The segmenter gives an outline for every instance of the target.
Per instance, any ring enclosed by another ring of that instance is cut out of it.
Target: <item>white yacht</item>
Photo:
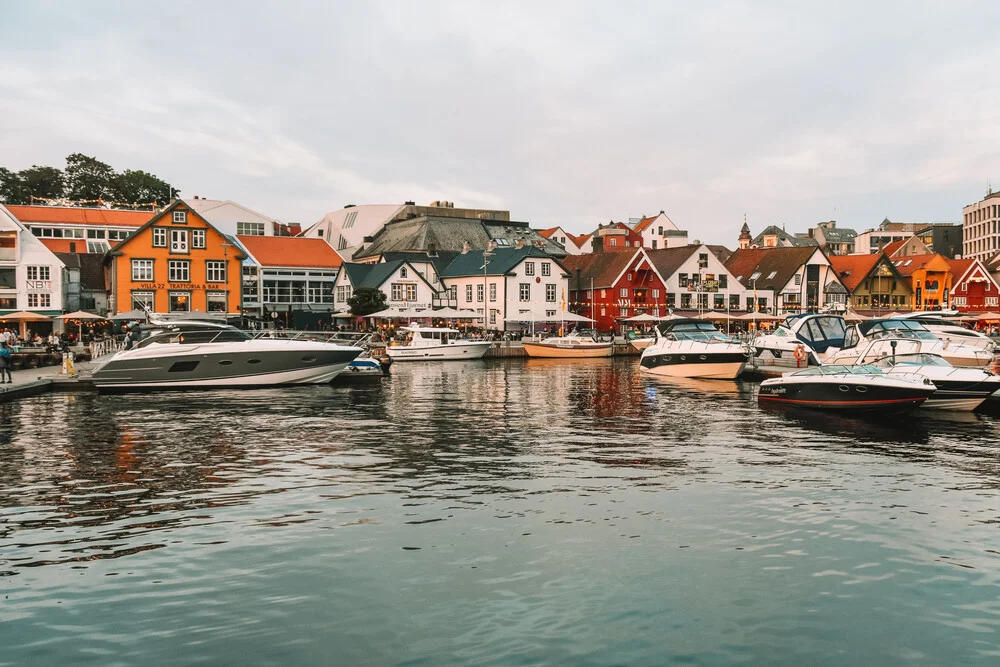
[[[976,346],[989,351],[996,351],[996,343],[986,335],[962,325],[960,322],[947,319],[959,315],[959,311],[924,311],[898,315],[892,319],[903,319],[918,322],[940,339]]]
[[[548,358],[589,358],[608,357],[612,356],[613,342],[600,342],[592,335],[585,335],[575,331],[565,336],[556,336],[543,339],[539,341],[523,341],[523,347],[527,355],[531,357]]]
[[[901,374],[891,375],[871,365],[822,365],[785,373],[782,377],[763,380],[758,391],[758,404],[833,410],[844,410],[852,413],[873,412],[881,416],[907,411],[918,407],[934,395],[938,389],[928,378],[913,374]]]
[[[837,350],[842,347],[847,326],[845,320],[839,315],[827,314],[811,315],[807,313],[789,316],[771,332],[755,335],[750,342],[752,358],[751,365],[762,368],[793,369],[821,365],[823,357],[832,349]]]
[[[823,363],[840,364],[854,364],[863,356],[878,353],[888,357],[894,349],[896,354],[927,353],[939,355],[956,367],[985,367],[993,361],[994,351],[980,346],[940,339],[919,322],[912,320],[894,319],[874,319],[853,324],[847,328],[841,349],[832,350],[822,359]],[[869,342],[877,342],[877,346],[868,346]]]
[[[472,360],[482,358],[493,344],[489,341],[461,340],[461,333],[456,329],[427,327],[412,325],[399,329],[409,334],[407,343],[391,344],[386,348],[386,352],[393,361],[461,360]]]
[[[973,411],[1000,389],[1000,377],[980,368],[959,368],[952,365],[940,355],[925,353],[904,353],[874,358],[865,353],[859,360],[858,364],[871,364],[891,376],[902,375],[917,375],[927,378],[937,387],[937,391],[922,405],[923,408],[966,411]],[[875,346],[883,341],[875,341],[870,345]]]
[[[328,383],[362,352],[362,348],[325,342],[292,338],[256,336],[226,324],[206,321],[172,321],[153,320],[142,328],[142,337],[132,349],[118,351],[92,371],[92,380],[99,389],[132,390],[163,388],[175,389],[232,387],[243,388],[283,385]]]
[[[748,358],[748,352],[745,346],[738,341],[728,338],[709,321],[698,319],[675,319],[658,326],[656,341],[642,352],[640,363],[641,371],[663,376],[714,379],[734,379],[742,373]]]

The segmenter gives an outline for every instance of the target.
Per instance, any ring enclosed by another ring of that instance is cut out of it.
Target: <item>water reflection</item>
[[[0,612],[0,638],[12,663],[61,664],[79,659],[82,648],[138,663],[228,662],[238,647],[275,664],[333,655],[348,663],[453,662],[459,652],[471,661],[579,663],[564,638],[601,663],[661,663],[693,656],[700,662],[803,661],[794,646],[814,646],[811,663],[839,655],[843,643],[821,635],[824,626],[842,638],[847,617],[861,619],[850,635],[861,638],[889,614],[901,645],[954,661],[970,657],[968,635],[934,632],[946,623],[989,630],[999,583],[991,533],[1000,468],[995,452],[998,420],[990,415],[945,416],[924,410],[894,421],[853,420],[832,414],[760,410],[751,384],[660,379],[641,375],[634,360],[548,361],[397,365],[380,383],[251,392],[198,392],[131,396],[51,395],[0,407],[0,593],[12,595]],[[51,627],[64,627],[45,652],[32,645]],[[984,651],[998,648],[994,637],[975,634]],[[912,611],[929,606],[942,610],[933,620]],[[867,658],[887,650],[872,636]],[[188,640],[194,632],[207,640],[199,649]],[[673,641],[648,643],[662,631]]]

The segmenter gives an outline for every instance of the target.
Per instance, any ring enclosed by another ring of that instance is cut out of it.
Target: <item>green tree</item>
[[[115,171],[111,166],[92,157],[77,152],[66,157],[67,166],[64,172],[66,197],[72,200],[87,200],[106,199],[110,193],[112,180],[116,177]]]
[[[387,305],[387,300],[385,294],[380,290],[376,288],[360,288],[355,290],[348,302],[352,315],[357,316],[365,316],[385,309]]]
[[[53,167],[33,165],[32,167],[22,170],[17,174],[24,190],[25,194],[23,203],[30,203],[30,197],[57,198],[64,197],[64,179],[62,171]]]
[[[127,170],[114,176],[110,186],[110,197],[113,201],[144,204],[154,202],[161,206],[167,204],[171,196],[175,196],[179,191],[166,182],[152,174],[139,170]]]
[[[0,202],[8,204],[20,204],[27,203],[29,196],[18,173],[13,172],[6,168],[0,166]]]

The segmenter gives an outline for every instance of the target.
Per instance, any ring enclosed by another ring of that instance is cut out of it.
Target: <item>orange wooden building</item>
[[[241,262],[245,258],[236,245],[183,202],[178,200],[143,225],[106,255],[105,261],[109,288],[109,309],[113,314],[144,308],[155,313],[182,313],[200,311],[238,316],[241,311]]]

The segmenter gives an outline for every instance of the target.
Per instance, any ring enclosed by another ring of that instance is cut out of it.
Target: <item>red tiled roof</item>
[[[955,281],[957,281],[964,277],[969,268],[977,261],[973,259],[957,259],[945,258],[950,267]]]
[[[937,256],[936,254],[924,254],[920,255],[913,255],[902,257],[894,258],[892,263],[898,272],[903,275],[909,277],[917,270],[925,266]]]
[[[7,209],[22,223],[53,224],[102,225],[128,227],[139,227],[151,219],[157,213],[149,211],[132,211],[86,208],[19,205],[8,205]]]
[[[75,252],[79,254],[88,254],[87,239],[72,239],[38,238],[37,240],[41,242],[51,251],[55,253],[68,253]],[[112,249],[120,242],[109,242]],[[75,251],[71,250],[70,243],[75,243]],[[102,252],[95,254],[105,254]]]
[[[323,239],[316,238],[294,237],[238,236],[239,242],[264,266],[325,268],[339,268],[343,261],[340,255]]]
[[[856,288],[875,267],[883,255],[880,253],[871,254],[835,255],[828,257],[831,265],[848,291],[853,293]]]
[[[573,241],[577,246],[578,248],[582,249],[584,248],[584,244],[588,243],[593,234],[588,233],[580,235],[575,235],[567,233],[567,237]]]
[[[547,239],[551,237],[559,227],[553,227],[546,229],[537,232],[542,236]]]
[[[609,253],[593,253],[566,257],[562,263],[572,277],[570,279],[570,286],[575,289],[576,283],[577,270],[580,269],[580,283],[583,289],[590,289],[592,279],[594,288],[599,289],[612,288],[615,280],[628,265],[635,254],[634,252],[613,252]]]
[[[909,239],[901,239],[890,243],[884,246],[883,251],[887,257],[892,257],[894,253],[898,251]]]
[[[635,226],[634,231],[639,232],[643,231],[650,226],[650,224],[659,216],[643,217],[638,224]]]

